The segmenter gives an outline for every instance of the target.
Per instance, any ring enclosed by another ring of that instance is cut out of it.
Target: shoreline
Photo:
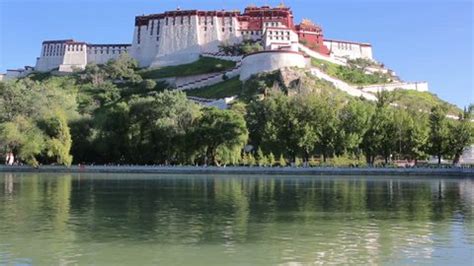
[[[277,167],[217,167],[211,166],[205,167],[201,166],[197,167],[193,166],[86,166],[82,167],[75,165],[68,168],[63,166],[41,166],[38,168],[27,166],[10,166],[0,165],[0,173],[17,173],[21,172],[36,173],[110,173],[151,174],[214,174],[231,175],[235,174],[242,175],[287,175],[344,176],[356,176],[360,175],[383,176],[429,176],[438,175],[442,176],[465,177],[474,178],[474,168],[345,168],[325,167],[301,168],[287,167],[283,168]]]

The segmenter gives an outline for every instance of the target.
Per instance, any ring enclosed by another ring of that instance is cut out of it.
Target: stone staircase
[[[223,98],[221,99],[211,99],[198,97],[192,96],[188,96],[187,98],[199,104],[210,107],[215,107],[222,110],[227,109],[228,109],[229,104],[233,102],[235,100],[236,96]]]
[[[229,70],[223,71],[218,73],[210,74],[206,76],[199,76],[194,79],[190,79],[185,83],[176,85],[177,90],[188,90],[200,88],[210,86],[224,81],[224,75],[229,79],[240,75],[241,65],[241,61],[238,61],[235,67]]]
[[[243,58],[243,56],[232,56],[226,55],[223,53],[202,53],[201,55],[205,57],[209,57],[217,59],[225,60],[229,61],[240,62]]]

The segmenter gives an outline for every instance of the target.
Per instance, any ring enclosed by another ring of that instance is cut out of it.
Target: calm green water
[[[318,177],[308,178],[204,176],[118,175],[0,174],[0,264],[66,265],[70,264],[91,265],[266,265],[349,264],[364,265],[371,264],[410,265],[415,264],[474,265],[474,180],[441,178],[352,178]]]

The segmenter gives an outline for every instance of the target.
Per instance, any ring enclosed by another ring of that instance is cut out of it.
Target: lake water
[[[206,176],[63,174],[0,174],[0,265],[76,265],[266,265],[349,264],[364,265],[371,264],[400,265],[425,264],[448,265],[474,265],[474,179],[400,177],[322,177]]]

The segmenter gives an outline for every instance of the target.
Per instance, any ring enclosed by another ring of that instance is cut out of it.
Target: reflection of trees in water
[[[0,201],[6,204],[0,204],[0,232],[10,232],[12,235],[8,239],[8,244],[13,248],[18,247],[18,250],[13,250],[12,254],[22,254],[25,258],[32,257],[39,257],[46,252],[50,251],[50,257],[63,264],[67,263],[72,255],[77,251],[74,245],[75,234],[69,226],[71,216],[70,211],[71,175],[57,176],[54,178],[48,178],[44,175],[4,174],[4,175],[4,185],[5,189],[4,194],[0,193]],[[22,246],[21,241],[27,241],[30,246],[38,246],[42,249],[29,249],[25,250]],[[26,240],[17,237],[22,235],[28,236]],[[41,241],[41,239],[47,239],[52,241]]]
[[[273,247],[265,252],[277,262],[281,261],[355,263],[367,262],[377,264],[386,262],[382,258],[428,258],[432,255],[434,237],[448,246],[453,219],[467,219],[463,226],[472,233],[472,180],[419,181],[404,179],[387,179],[375,181],[371,179],[310,178],[306,179],[288,178],[232,178],[228,177],[136,179],[117,178],[109,180],[87,176],[56,176],[34,175],[20,180],[14,175],[4,175],[0,199],[6,203],[0,206],[1,228],[10,227],[25,231],[35,228],[73,242],[122,240],[169,244],[193,245],[198,244],[222,245],[230,253],[241,251],[243,244],[265,244]],[[45,250],[61,250],[61,246],[50,246]],[[71,244],[66,250],[75,248]],[[68,252],[60,256],[67,258]]]

